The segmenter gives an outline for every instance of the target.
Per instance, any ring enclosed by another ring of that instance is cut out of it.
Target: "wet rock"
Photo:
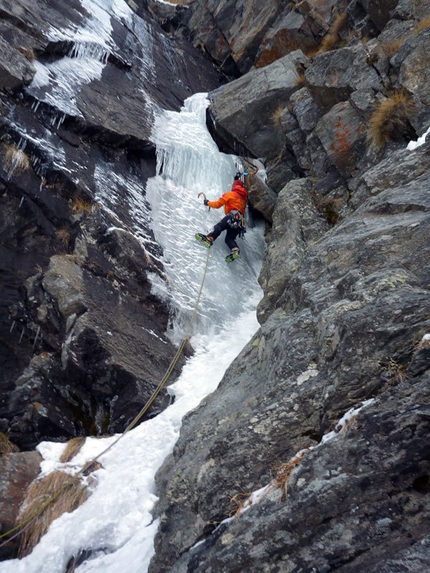
[[[162,376],[177,349],[165,336],[169,315],[169,306],[152,295],[149,272],[164,278],[159,250],[152,237],[144,195],[146,180],[155,174],[155,149],[150,140],[154,111],[159,108],[178,109],[191,93],[212,90],[220,84],[220,76],[213,66],[185,40],[168,38],[144,8],[119,20],[112,19],[111,35],[104,45],[74,42],[72,31],[84,25],[89,15],[79,2],[71,2],[65,7],[56,2],[24,2],[4,5],[1,28],[8,43],[7,62],[21,83],[9,79],[3,87],[15,90],[14,97],[1,94],[0,134],[1,250],[0,352],[1,417],[21,448],[32,448],[42,439],[65,440],[76,435],[121,431],[142,406]],[[60,80],[52,92],[46,81],[29,82],[33,75],[81,64],[84,52],[100,73],[94,75],[91,67],[73,98],[62,92]],[[169,399],[160,394],[154,409],[164,408]],[[32,73],[27,80],[22,74],[22,65]],[[68,28],[70,37],[57,31]],[[131,207],[137,202],[141,205],[137,212]]]
[[[35,73],[35,69],[27,59],[17,51],[10,47],[9,43],[2,38],[0,38],[0,52],[1,56],[0,63],[0,89],[10,88],[10,90],[14,90],[25,85],[30,83]]]

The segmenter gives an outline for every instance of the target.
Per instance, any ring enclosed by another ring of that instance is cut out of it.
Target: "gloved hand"
[[[203,200],[205,206],[207,206],[209,202],[209,200],[205,198],[204,201]]]

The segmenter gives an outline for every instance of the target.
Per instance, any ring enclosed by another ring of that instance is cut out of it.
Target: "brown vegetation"
[[[298,76],[295,82],[295,85],[300,88],[305,87],[306,83],[305,72],[303,69],[297,70],[298,72]]]
[[[12,144],[4,143],[5,147],[6,147],[5,160],[7,166],[8,176],[9,179],[13,174],[18,174],[30,168],[31,163],[29,158],[27,154],[16,146]]]
[[[64,513],[76,510],[88,498],[88,492],[79,477],[69,475],[63,472],[56,471],[39,480],[34,481],[28,488],[22,509],[18,517],[18,525],[31,520],[28,526],[21,533],[18,553],[19,559],[29,554],[49,528],[50,524]],[[54,500],[46,506],[50,499]],[[32,519],[35,514],[36,518]]]
[[[430,26],[430,15],[428,15],[424,17],[419,21],[418,22],[415,30],[415,34],[417,34],[426,28]]]
[[[338,14],[331,25],[329,30],[322,39],[320,46],[315,55],[321,54],[330,51],[334,49],[341,40],[340,33],[345,24],[347,20],[347,13],[343,12],[342,14]]]
[[[395,55],[398,51],[403,45],[408,38],[408,36],[404,36],[399,38],[398,38],[389,42],[382,44],[382,49],[385,55],[389,58],[390,58]]]
[[[36,55],[34,50],[32,48],[28,48],[20,46],[19,48],[18,46],[18,50],[28,61],[32,62],[36,59]]]
[[[11,442],[6,434],[2,432],[0,432],[0,455],[8,454],[10,453],[19,451],[19,449],[16,445]]]
[[[69,244],[71,236],[69,231],[65,228],[61,228],[56,231],[57,237],[67,249],[68,245],[69,247]]]
[[[371,146],[377,149],[381,149],[386,144],[390,141],[394,141],[403,139],[412,134],[410,120],[416,111],[415,105],[411,96],[403,91],[398,91],[380,101],[379,104],[371,116],[368,137]]]
[[[416,348],[418,350],[420,350],[429,346],[430,346],[430,338],[423,338],[418,344]]]
[[[271,118],[272,122],[272,123],[275,127],[279,127],[281,123],[280,124],[280,119],[283,112],[285,108],[282,106],[278,106],[272,114]]]
[[[236,505],[235,506],[235,507],[229,514],[230,517],[235,516],[239,516],[246,503],[251,495],[251,493],[245,492],[241,492],[237,494],[230,498],[230,502]]]
[[[81,449],[85,441],[86,437],[75,437],[67,442],[66,448],[61,456],[60,461],[62,463],[66,463],[72,460],[75,456]]]
[[[281,491],[280,499],[282,500],[283,496],[287,497],[287,486],[288,480],[294,468],[301,462],[308,452],[308,449],[304,449],[291,459],[289,461],[282,464],[274,468],[275,472],[275,479],[274,477],[275,484]]]
[[[75,197],[71,202],[71,208],[73,213],[76,214],[91,213],[93,209],[93,204],[89,201],[81,197]]]

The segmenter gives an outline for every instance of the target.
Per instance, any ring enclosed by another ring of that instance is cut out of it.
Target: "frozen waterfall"
[[[86,552],[86,560],[75,570],[80,573],[145,573],[153,552],[153,540],[158,524],[151,514],[158,500],[154,480],[155,473],[172,449],[178,437],[183,416],[216,388],[226,369],[259,327],[254,313],[261,294],[257,279],[264,249],[263,228],[248,221],[248,230],[245,241],[241,241],[242,257],[228,266],[224,259],[228,251],[221,236],[211,250],[206,281],[191,342],[196,352],[187,362],[180,377],[168,390],[175,398],[172,405],[156,417],[143,423],[127,434],[107,453],[100,458],[102,468],[92,474],[89,484],[92,494],[80,508],[57,519],[30,555],[24,558],[0,563],[0,573],[57,573],[65,571],[70,559]],[[212,200],[229,189],[236,168],[234,158],[220,153],[205,128],[205,112],[207,101],[204,94],[198,94],[188,99],[181,113],[163,112],[156,118],[154,137],[158,150],[158,175],[148,183],[147,193],[148,209],[156,239],[163,247],[163,261],[168,278],[168,285],[153,277],[153,289],[158,295],[168,298],[174,311],[170,333],[175,341],[181,340],[192,312],[203,275],[207,252],[194,238],[194,232],[208,230],[222,215],[221,211],[208,210],[197,196],[202,191]],[[65,444],[46,442],[40,444],[39,450],[44,459],[41,470],[43,475],[57,469],[74,473],[117,438],[88,438],[81,452],[68,464],[61,464],[59,460]],[[142,197],[136,197],[136,212],[142,208]]]

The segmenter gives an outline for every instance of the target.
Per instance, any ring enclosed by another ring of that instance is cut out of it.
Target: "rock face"
[[[218,73],[187,41],[168,38],[142,5],[137,15],[131,9],[123,14],[89,15],[80,2],[24,2],[2,4],[2,45],[0,67],[1,108],[0,127],[0,183],[1,205],[0,228],[0,286],[2,293],[0,305],[0,383],[1,391],[0,418],[11,439],[22,448],[30,449],[43,439],[66,439],[78,435],[121,431],[141,408],[165,372],[176,350],[166,337],[169,308],[152,295],[148,272],[164,276],[159,261],[159,252],[148,226],[148,209],[144,199],[145,180],[155,174],[155,154],[150,138],[154,113],[160,108],[177,110],[191,93],[213,89],[219,85]],[[166,397],[159,396],[154,411],[166,405]],[[140,212],[133,211],[130,200],[140,200]]]
[[[32,449],[40,440],[121,431],[149,396],[175,351],[165,336],[169,307],[151,294],[149,273],[164,277],[149,222],[143,187],[156,168],[150,128],[158,108],[177,109],[191,92],[210,91],[208,125],[221,149],[264,163],[266,179],[249,178],[250,201],[267,218],[267,250],[259,280],[265,293],[257,309],[260,329],[225,374],[219,388],[185,418],[176,447],[157,474],[160,525],[149,573],[258,572],[422,573],[428,568],[430,540],[429,375],[430,142],[410,152],[405,143],[430,127],[427,4],[407,0],[253,1],[195,0],[180,8],[143,0],[125,15],[110,14],[108,31],[99,21],[97,40],[83,42],[75,30],[89,30],[90,20],[78,0],[67,3],[22,1],[2,3],[2,36],[7,44],[0,58],[0,289],[0,388],[0,429],[22,448]],[[25,482],[34,474],[38,456],[12,458]],[[3,491],[9,491],[14,470],[4,458]],[[247,497],[246,511],[228,520]],[[224,84],[210,61],[231,81]],[[153,413],[166,404],[161,395]]]
[[[267,234],[267,250],[259,280],[265,294],[257,310],[261,328],[227,371],[217,390],[185,418],[175,450],[157,474],[160,525],[149,573],[247,572],[421,572],[429,563],[429,526],[428,386],[430,371],[429,272],[430,218],[429,142],[410,152],[405,145],[412,135],[425,133],[430,124],[427,103],[425,48],[430,28],[417,26],[411,2],[303,2],[293,8],[277,5],[280,12],[262,39],[251,71],[210,93],[209,124],[219,147],[264,160],[267,172],[266,184],[276,195],[275,206],[263,183],[250,187],[254,205],[259,198],[271,226]],[[201,39],[209,51],[218,14],[227,9],[221,2],[204,34],[196,24],[194,43]],[[396,105],[404,96],[403,123],[391,137],[375,140],[399,111]],[[192,8],[194,19],[211,5],[201,1]],[[281,51],[278,47],[284,30],[295,30]],[[376,115],[381,103],[396,112]],[[252,493],[244,512],[231,517]],[[242,3],[229,3],[231,14],[236,14]],[[310,54],[311,36],[318,46],[318,53]],[[242,65],[231,44],[230,56]]]

